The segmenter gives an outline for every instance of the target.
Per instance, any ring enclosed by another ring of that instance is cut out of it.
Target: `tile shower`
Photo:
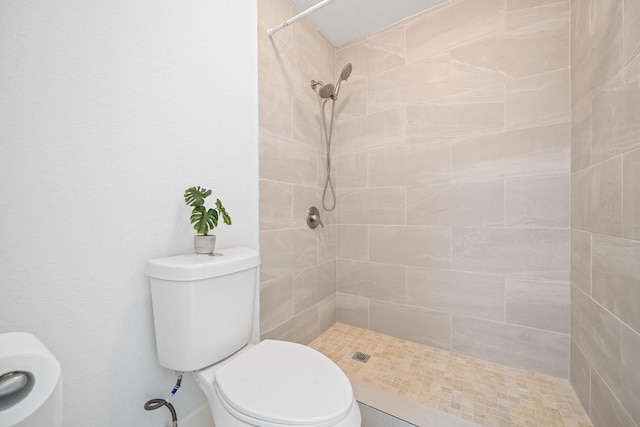
[[[309,343],[337,321],[457,353],[570,380],[595,425],[612,425],[608,420],[620,420],[620,425],[638,426],[640,326],[637,307],[640,300],[640,198],[637,184],[640,180],[640,0],[549,0],[455,0],[336,50],[304,20],[268,39],[265,29],[297,13],[289,0],[259,0],[259,40],[261,276],[261,336]],[[346,62],[353,63],[353,75],[342,87],[334,145],[338,207],[333,213],[322,212],[325,228],[308,230],[304,216],[309,207],[320,203],[324,171],[319,109],[310,79],[332,80]]]

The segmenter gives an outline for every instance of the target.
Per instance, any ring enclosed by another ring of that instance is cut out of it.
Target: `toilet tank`
[[[259,253],[253,249],[241,247],[216,251],[216,256],[192,254],[155,259],[147,262],[146,273],[150,279],[157,352],[160,365],[176,371],[194,371],[213,364],[229,356],[247,344],[251,337],[257,281],[257,268],[259,264]]]

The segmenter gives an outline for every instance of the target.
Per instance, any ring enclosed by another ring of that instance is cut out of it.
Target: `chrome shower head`
[[[347,63],[343,68],[341,72],[339,80],[344,80],[346,81],[349,77],[352,71],[352,65],[351,63]]]
[[[335,88],[333,84],[329,83],[330,84],[326,84],[322,85],[318,92],[319,97],[324,99],[329,98],[333,98]]]

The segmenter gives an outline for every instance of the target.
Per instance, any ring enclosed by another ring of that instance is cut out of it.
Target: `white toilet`
[[[303,345],[282,341],[266,340],[255,345],[250,344],[254,323],[254,308],[257,284],[258,251],[247,248],[235,248],[217,251],[215,256],[193,254],[157,259],[148,262],[146,272],[150,279],[158,357],[161,365],[174,371],[195,371],[195,377],[208,399],[216,427],[256,426],[273,427],[307,426],[312,427],[355,427],[361,425],[361,415],[348,379],[339,367],[321,353]]]

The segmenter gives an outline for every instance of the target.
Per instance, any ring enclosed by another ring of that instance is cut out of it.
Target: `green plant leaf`
[[[218,223],[218,213],[215,209],[211,209],[207,210],[204,206],[196,206],[193,210],[191,215],[190,220],[196,232],[203,235],[208,235],[208,232],[216,227]]]
[[[200,207],[204,205],[205,198],[212,194],[212,190],[208,190],[199,186],[196,187],[191,187],[186,190],[184,194],[185,203],[190,206],[196,207]]]
[[[232,224],[231,219],[229,215],[219,199],[216,200],[216,205],[217,209],[222,217],[225,224],[230,225]]]

